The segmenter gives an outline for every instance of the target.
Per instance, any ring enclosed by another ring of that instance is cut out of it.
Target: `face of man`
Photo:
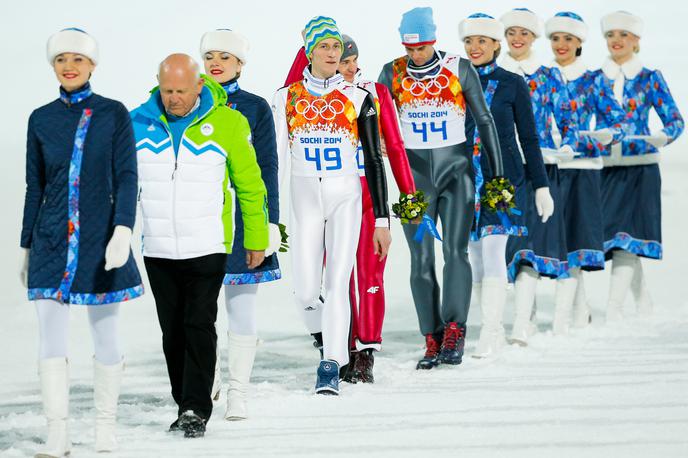
[[[347,82],[352,83],[354,79],[355,75],[358,70],[358,66],[357,62],[358,56],[356,55],[352,55],[340,61],[338,70],[342,75]]]
[[[421,66],[425,64],[430,61],[433,56],[435,52],[433,45],[423,45],[421,46],[407,46],[405,47],[407,55],[413,62],[417,66]]]
[[[181,55],[174,55],[167,58],[161,65],[158,77],[159,83],[159,88],[161,99],[167,113],[176,116],[184,116],[192,109],[203,87],[203,82],[198,72],[198,67],[189,56]]]
[[[95,66],[90,59],[80,54],[70,53],[62,53],[55,57],[53,64],[54,71],[61,85],[65,90],[70,92],[75,90],[86,84],[95,68]]]
[[[336,72],[338,68],[341,56],[343,51],[341,42],[339,40],[332,38],[329,38],[319,41],[311,53],[311,62],[313,75],[319,78],[328,78],[333,76]]]

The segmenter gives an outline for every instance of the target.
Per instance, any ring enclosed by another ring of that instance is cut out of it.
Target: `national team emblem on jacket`
[[[201,133],[206,136],[211,136],[214,131],[213,125],[209,123],[204,123],[201,127]]]

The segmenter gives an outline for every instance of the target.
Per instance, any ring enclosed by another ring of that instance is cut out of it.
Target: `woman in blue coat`
[[[21,280],[28,286],[28,298],[35,303],[40,329],[39,362],[43,401],[49,432],[43,453],[53,457],[69,454],[70,444],[67,428],[69,386],[67,348],[70,304],[87,305],[94,348],[94,399],[96,410],[95,446],[97,451],[113,451],[117,446],[114,434],[115,419],[123,362],[118,340],[118,303],[138,297],[143,293],[141,279],[130,248],[131,235],[136,213],[137,169],[134,138],[127,109],[121,103],[92,93],[89,80],[98,60],[98,45],[91,36],[79,29],[64,29],[48,40],[47,56],[61,85],[58,99],[34,111],[29,118],[26,166],[26,189],[21,244],[27,253]]]
[[[502,68],[523,76],[529,89],[536,127],[549,181],[549,187],[555,206],[553,215],[545,223],[531,208],[526,208],[528,236],[511,239],[508,246],[509,276],[514,283],[515,314],[510,341],[525,346],[530,336],[538,330],[533,320],[537,280],[541,277],[557,279],[560,269],[560,262],[567,260],[567,249],[562,207],[559,203],[560,175],[558,163],[567,157],[572,157],[578,140],[574,117],[565,83],[557,69],[542,65],[532,48],[533,42],[543,34],[543,23],[536,14],[525,8],[518,8],[505,13],[500,19],[505,28],[505,36],[509,49],[501,61]],[[555,143],[553,133],[555,124],[558,129],[561,139],[559,146]],[[533,191],[530,185],[527,190]]]
[[[228,105],[242,113],[248,119],[257,159],[268,194],[267,206],[269,211],[270,242],[265,261],[256,269],[247,268],[243,236],[243,220],[240,212],[235,212],[235,237],[231,253],[227,257],[225,283],[225,300],[228,318],[228,333],[229,347],[228,356],[229,384],[225,419],[230,420],[241,420],[247,418],[246,397],[256,351],[257,337],[256,314],[256,297],[259,284],[279,280],[281,275],[276,252],[279,248],[281,240],[279,226],[278,163],[273,116],[270,106],[263,98],[241,89],[238,83],[242,67],[246,64],[249,47],[248,40],[237,32],[225,29],[209,31],[202,37],[200,49],[207,74],[224,87],[228,97]],[[212,394],[217,399],[221,386],[219,357]]]
[[[570,12],[560,12],[548,20],[545,27],[555,58],[553,65],[560,71],[566,83],[571,105],[576,117],[579,140],[575,149],[576,157],[559,165],[561,180],[560,194],[564,216],[568,253],[566,261],[562,265],[555,298],[555,311],[552,330],[556,334],[567,334],[571,320],[571,314],[578,289],[583,287],[579,282],[581,271],[593,271],[604,269],[602,206],[600,188],[601,181],[602,157],[608,155],[612,144],[619,142],[623,136],[622,126],[625,121],[625,114],[613,96],[611,86],[596,72],[589,71],[580,57],[587,32],[587,26],[578,14]],[[585,310],[577,310],[575,315],[584,316],[584,322],[589,321],[590,313],[586,306]],[[592,119],[596,123],[593,131]],[[575,302],[585,304],[585,300]]]
[[[637,55],[643,30],[643,20],[639,17],[620,10],[602,17],[601,25],[610,54],[600,70],[601,75],[613,87],[614,97],[622,106],[628,117],[624,130],[627,136],[621,143],[612,147],[610,156],[604,157],[604,168],[602,172],[602,197],[604,213],[604,244],[605,258],[613,261],[607,311],[607,321],[620,320],[623,316],[623,307],[627,291],[631,289],[639,312],[645,316],[652,311],[652,305],[643,274],[640,258],[662,259],[661,224],[661,182],[659,166],[659,149],[677,139],[684,130],[684,121],[660,71],[644,68]],[[655,110],[664,127],[656,132],[650,132],[648,120],[651,110]],[[633,196],[632,205],[629,205],[629,196]]]
[[[473,117],[468,113],[466,123],[466,137],[473,147],[476,187],[476,221],[469,245],[469,252],[474,284],[482,284],[474,289],[480,299],[482,315],[482,327],[479,342],[474,357],[488,357],[498,351],[505,341],[502,318],[506,297],[507,277],[506,248],[508,236],[519,237],[527,235],[528,230],[523,212],[534,203],[540,217],[545,221],[553,214],[553,202],[549,192],[549,185],[540,147],[528,89],[522,78],[497,66],[495,60],[501,48],[500,44],[504,31],[502,24],[493,17],[480,13],[469,16],[459,24],[459,33],[467,54],[479,75],[485,97],[497,127],[504,167],[504,175],[515,187],[515,201],[519,214],[499,215],[480,208],[478,203],[484,192],[482,184],[494,178],[494,174],[480,154],[480,139],[477,135]],[[526,181],[531,184],[534,194],[527,192]],[[521,157],[521,150],[525,159],[525,165]]]

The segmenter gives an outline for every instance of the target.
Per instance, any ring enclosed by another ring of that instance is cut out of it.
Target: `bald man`
[[[244,243],[247,267],[254,268],[262,263],[268,243],[267,195],[251,140],[251,131],[246,117],[226,106],[226,93],[220,85],[200,74],[198,64],[185,54],[172,54],[160,64],[158,75],[159,87],[153,90],[149,100],[131,113],[136,139],[141,207],[143,219],[143,250],[145,266],[155,300],[173,398],[178,406],[177,418],[170,427],[170,431],[183,431],[186,438],[203,436],[212,411],[211,391],[216,357],[216,332],[217,297],[223,281],[226,254],[231,252],[233,233],[233,201],[228,186],[234,187],[244,222]]]

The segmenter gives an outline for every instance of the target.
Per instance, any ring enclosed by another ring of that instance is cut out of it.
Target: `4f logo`
[[[368,293],[373,294],[377,293],[379,291],[380,287],[378,286],[371,286],[367,291]]]

